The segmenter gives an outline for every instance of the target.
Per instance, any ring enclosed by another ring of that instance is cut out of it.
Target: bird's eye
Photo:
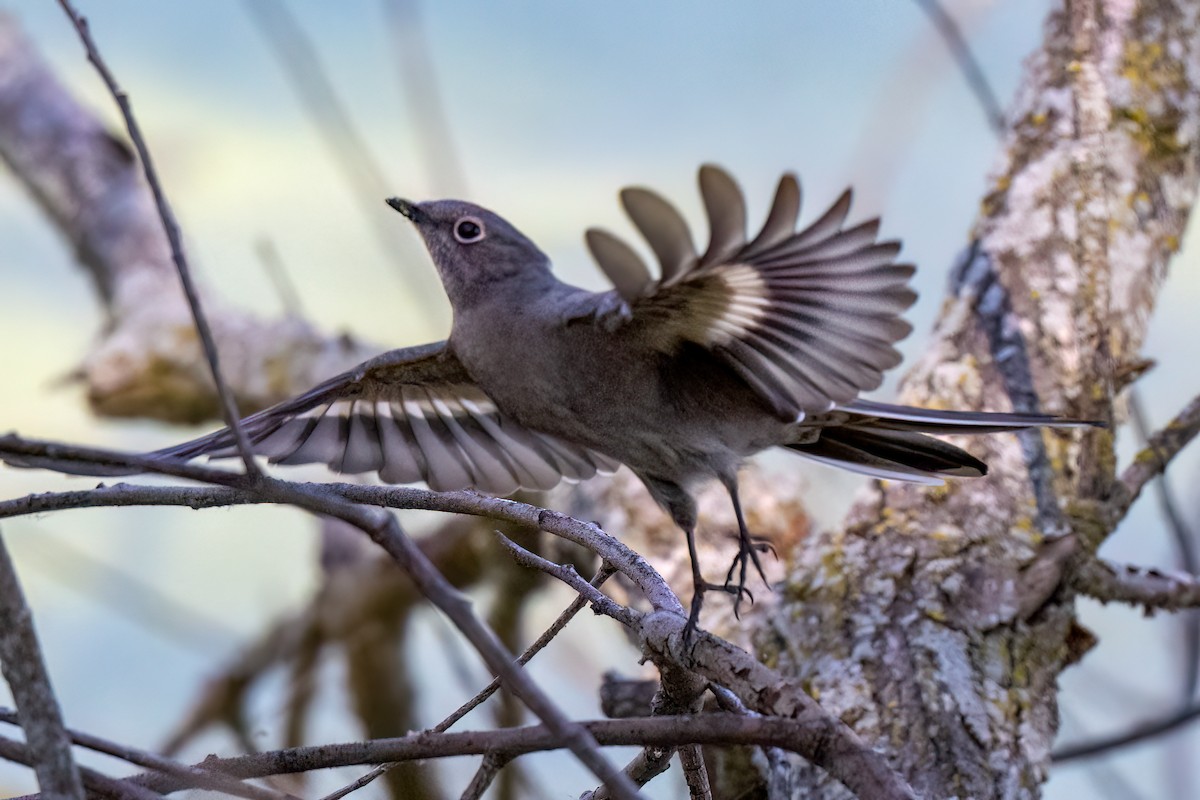
[[[469,244],[477,242],[484,238],[484,232],[482,222],[474,217],[466,217],[456,222],[454,228],[454,235],[457,241],[464,244]]]

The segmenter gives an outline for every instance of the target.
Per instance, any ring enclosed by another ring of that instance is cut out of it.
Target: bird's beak
[[[385,199],[387,204],[417,225],[424,219],[424,215],[418,205],[402,198],[394,197]]]

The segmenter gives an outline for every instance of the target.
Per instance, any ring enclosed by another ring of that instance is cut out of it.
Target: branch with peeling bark
[[[852,509],[844,528],[811,541],[800,552],[777,614],[757,632],[761,657],[810,687],[830,712],[853,722],[857,733],[893,757],[893,763],[925,796],[1038,797],[1057,730],[1058,675],[1066,665],[1075,612],[1073,571],[1088,560],[1075,552],[1093,550],[1111,531],[1163,454],[1144,456],[1116,489],[1111,432],[1095,431],[1080,436],[1057,431],[975,441],[969,446],[991,467],[988,478],[930,489],[890,484],[873,489]],[[1178,247],[1200,183],[1200,97],[1191,65],[1200,51],[1200,20],[1187,2],[1101,3],[1058,3],[1048,16],[1042,45],[1029,60],[969,250],[956,271],[929,348],[902,384],[903,401],[937,407],[1041,409],[1098,419],[1109,419],[1118,376],[1140,360],[1139,348],[1169,259]],[[842,790],[811,770],[782,766],[771,775],[815,798],[842,798]],[[1159,447],[1176,450],[1183,440],[1170,435]]]

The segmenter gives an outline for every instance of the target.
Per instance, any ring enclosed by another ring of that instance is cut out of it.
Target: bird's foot
[[[751,603],[753,603],[753,596],[743,587],[739,588],[733,586],[728,583],[720,584],[699,580],[695,581],[689,616],[683,632],[683,642],[686,647],[690,647],[694,635],[698,627],[699,616],[703,605],[704,594],[709,591],[718,591],[723,593],[737,595],[739,603],[742,592],[750,597]]]
[[[740,618],[740,610],[743,599],[748,599],[752,606],[755,598],[746,586],[748,578],[748,568],[752,564],[763,582],[769,587],[770,585],[759,557],[759,553],[770,553],[778,557],[773,544],[764,539],[745,536],[739,536],[739,550],[732,562],[725,579],[724,591],[735,596],[734,607],[735,617]],[[738,578],[734,583],[735,573]]]

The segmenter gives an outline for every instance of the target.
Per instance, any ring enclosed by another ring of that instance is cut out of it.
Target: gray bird
[[[987,466],[966,451],[926,434],[986,433],[1031,427],[1085,424],[1045,415],[933,411],[857,399],[902,359],[893,345],[912,330],[900,316],[917,298],[907,284],[915,268],[895,263],[899,242],[877,242],[878,219],[846,227],[852,196],[848,190],[818,219],[797,232],[801,194],[793,174],[782,177],[763,228],[747,242],[745,201],[733,178],[716,166],[703,166],[698,181],[712,236],[699,255],[685,220],[666,200],[644,188],[624,189],[620,201],[660,263],[657,280],[632,248],[605,230],[588,230],[586,244],[615,289],[597,294],[558,281],[545,254],[516,228],[491,211],[458,199],[416,203],[394,197],[386,202],[416,225],[434,261],[454,311],[449,340],[384,353],[294,399],[245,418],[243,425],[255,451],[280,464],[320,462],[341,473],[377,472],[385,483],[424,482],[437,491],[471,488],[502,496],[521,488],[541,490],[627,465],[685,533],[696,587],[688,631],[693,629],[705,589],[745,593],[747,563],[762,570],[738,500],[738,468],[748,456],[778,445],[808,458],[880,478],[936,484],[946,476],[982,476]],[[714,478],[727,488],[738,520],[741,548],[724,585],[705,582],[695,553],[696,486]],[[157,453],[175,458],[226,457],[237,452],[227,429]]]

